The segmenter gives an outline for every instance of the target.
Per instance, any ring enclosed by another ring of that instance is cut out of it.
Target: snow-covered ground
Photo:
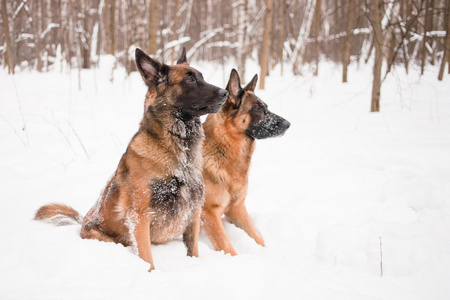
[[[381,113],[370,113],[371,70],[369,66],[352,67],[349,73],[349,84],[342,84],[340,68],[328,63],[321,64],[317,79],[305,71],[303,77],[281,76],[276,68],[266,80],[266,91],[256,90],[272,111],[288,119],[293,124],[284,137],[259,141],[252,162],[247,207],[266,242],[266,248],[260,247],[241,230],[225,221],[226,231],[239,255],[234,257],[214,251],[206,235],[201,232],[199,258],[188,257],[181,239],[151,248],[157,270],[147,273],[148,265],[129,249],[117,244],[80,239],[80,224],[61,227],[31,220],[37,208],[49,202],[63,202],[85,214],[94,203],[137,128],[142,115],[145,86],[136,72],[127,77],[122,69],[115,71],[112,82],[107,62],[100,69],[81,72],[81,91],[76,70],[71,73],[54,71],[49,73],[23,72],[12,77],[0,71],[0,299],[329,299],[449,299],[450,288],[450,76],[438,83],[435,69],[429,69],[421,79],[413,69],[408,76],[402,69],[390,74],[383,84]],[[217,67],[211,64],[191,63],[204,73],[206,80],[225,87],[231,67]],[[259,70],[249,62],[248,79]]]

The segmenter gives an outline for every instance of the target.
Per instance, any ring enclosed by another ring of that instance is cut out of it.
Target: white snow
[[[329,63],[321,63],[317,79],[305,69],[303,77],[281,76],[276,68],[266,80],[267,91],[255,91],[272,111],[290,121],[292,126],[283,137],[258,141],[251,168],[247,207],[266,244],[265,249],[259,246],[241,230],[225,221],[225,228],[238,256],[234,257],[215,251],[203,231],[200,237],[199,258],[187,257],[182,239],[151,247],[156,270],[148,274],[149,265],[134,254],[131,247],[79,238],[80,225],[56,226],[32,220],[35,211],[43,204],[58,202],[72,206],[84,215],[94,204],[100,192],[114,171],[129,141],[138,128],[144,104],[145,86],[137,72],[127,77],[123,68],[112,69],[113,62],[107,57],[100,70],[81,71],[82,91],[78,91],[78,74],[54,71],[48,73],[24,72],[9,77],[3,69],[0,74],[0,299],[346,299],[449,299],[450,288],[450,77],[437,81],[437,69],[430,67],[422,78],[412,68],[408,76],[401,68],[388,76],[382,87],[381,113],[370,113],[371,67],[351,65],[348,84],[341,84],[341,69]],[[232,66],[221,67],[193,62],[208,81],[224,87]],[[246,82],[260,69],[248,62]],[[380,250],[383,255],[383,277],[380,276]]]

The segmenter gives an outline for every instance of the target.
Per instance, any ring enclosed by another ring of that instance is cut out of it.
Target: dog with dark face
[[[267,105],[253,93],[257,82],[257,74],[248,85],[242,88],[240,84],[240,79],[237,71],[233,69],[227,86],[229,93],[228,99],[217,114],[209,115],[203,125],[205,133],[205,140],[203,148],[204,163],[203,172],[205,187],[205,202],[202,212],[203,227],[216,250],[221,250],[236,256],[236,252],[226,234],[221,217],[224,213],[232,223],[241,228],[260,245],[264,246],[263,240],[247,212],[244,202],[247,194],[248,176],[251,159],[255,146],[255,140],[283,135],[290,126],[289,122],[281,117],[269,111]]]
[[[136,49],[136,62],[137,68],[148,88],[145,101],[145,112],[138,131],[133,137],[121,159],[116,171],[107,184],[100,198],[83,219],[74,209],[62,204],[52,204],[41,207],[37,212],[35,218],[61,224],[69,219],[82,223],[81,237],[89,239],[132,245],[142,259],[150,264],[150,272],[154,267],[151,251],[151,243],[159,244],[164,243],[182,235],[189,256],[198,256],[198,239],[200,228],[201,208],[204,202],[204,185],[202,173],[202,145],[204,138],[204,133],[199,116],[217,112],[227,99],[228,91],[205,82],[201,73],[187,64],[185,48],[176,65],[171,66],[160,63],[152,59],[139,49]]]

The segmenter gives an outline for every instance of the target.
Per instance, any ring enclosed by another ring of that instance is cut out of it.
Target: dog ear
[[[151,83],[155,84],[163,81],[167,79],[168,71],[168,66],[164,65],[153,59],[146,54],[140,49],[136,47],[135,54],[136,66],[142,77],[145,83],[148,85]]]
[[[182,52],[176,64],[178,65],[179,64],[184,64],[188,65],[186,54],[186,49],[187,48],[183,47]]]
[[[258,76],[256,73],[255,76],[253,78],[247,85],[244,89],[246,91],[250,91],[254,92],[254,90],[255,90],[258,78]]]
[[[240,97],[239,97],[242,91],[242,89],[240,83],[240,78],[237,71],[233,68],[230,75],[230,78],[226,88],[229,92],[230,95],[228,99],[232,102],[235,108],[239,107],[240,103]]]

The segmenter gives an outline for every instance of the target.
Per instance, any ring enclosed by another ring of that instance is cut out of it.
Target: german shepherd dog
[[[205,82],[201,73],[187,64],[185,48],[176,65],[167,65],[159,63],[148,56],[140,49],[136,49],[136,66],[148,88],[145,101],[145,112],[138,131],[131,140],[118,165],[117,169],[107,184],[98,201],[83,219],[73,208],[60,204],[51,204],[43,206],[37,211],[35,219],[57,223],[61,220],[74,219],[82,224],[81,233],[82,238],[132,245],[140,257],[150,265],[150,271],[154,269],[154,265],[151,252],[151,243],[158,244],[164,243],[182,235],[189,256],[198,256],[198,239],[200,228],[201,208],[204,202],[204,184],[202,174],[202,147],[204,136],[200,116],[218,111],[227,98],[228,91]]]
[[[237,255],[225,232],[221,217],[224,213],[232,223],[241,228],[260,245],[264,246],[263,240],[247,212],[244,202],[247,194],[248,174],[252,155],[255,148],[255,140],[283,135],[290,126],[288,121],[269,111],[267,105],[253,93],[258,79],[256,74],[251,82],[242,89],[237,71],[233,69],[227,86],[229,93],[228,99],[217,114],[209,115],[203,125],[205,133],[205,140],[203,150],[204,161],[203,172],[205,187],[205,202],[202,212],[203,227],[216,250],[221,250],[232,255]]]

